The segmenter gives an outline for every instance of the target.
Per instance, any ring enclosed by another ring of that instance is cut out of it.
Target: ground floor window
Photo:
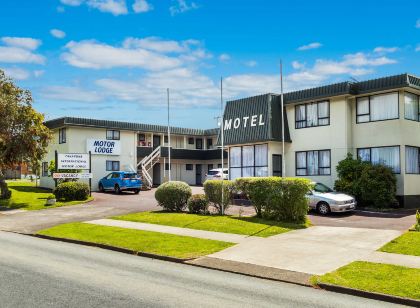
[[[106,171],[119,171],[120,169],[120,162],[118,161],[111,161],[107,160],[106,163]]]
[[[272,162],[273,168],[272,166],[273,172],[273,176],[276,176],[281,177],[282,175],[282,159],[281,155],[277,154],[273,154],[272,157]]]
[[[394,173],[400,173],[400,146],[387,146],[385,147],[359,148],[357,151],[357,155],[364,161],[368,161],[374,164],[382,164],[391,168]]]
[[[193,164],[186,164],[186,170],[189,171],[193,170]]]
[[[44,177],[48,176],[48,162],[43,162],[42,165],[42,176]]]
[[[165,170],[169,171],[170,169],[171,171],[172,164],[170,165],[169,163],[165,163]]]
[[[420,174],[420,150],[418,147],[406,146],[405,149],[406,173],[409,174]]]
[[[268,175],[268,144],[258,144],[256,145],[242,146],[234,147],[230,148],[229,155],[230,179],[235,179],[241,177],[262,177]]]
[[[302,151],[296,152],[296,175],[299,176],[331,175],[331,150],[314,150],[312,151]]]

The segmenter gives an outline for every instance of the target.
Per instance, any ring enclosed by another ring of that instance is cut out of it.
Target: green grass
[[[202,215],[182,213],[152,212],[143,212],[113,217],[111,218],[113,219],[155,224],[164,225],[201,230],[257,236],[262,237],[266,237],[287,232],[294,229],[305,228],[308,224],[297,224],[269,221],[253,217],[224,216],[212,215]]]
[[[94,198],[89,198],[88,200],[84,201],[56,202],[57,203],[51,206],[47,206],[45,205],[47,198],[52,192],[51,190],[38,188],[34,186],[35,184],[34,182],[24,181],[8,181],[8,188],[12,191],[12,195],[11,199],[7,200],[0,200],[0,207],[5,207],[11,209],[38,210],[42,209],[58,207],[79,204],[84,203],[92,200]]]
[[[62,238],[85,241],[102,244],[129,249],[138,252],[143,252],[186,259],[198,257],[216,252],[234,245],[233,243],[213,240],[201,239],[185,236],[181,236],[162,233],[121,228],[117,227],[103,226],[84,223],[68,223],[37,232],[38,234]]]
[[[391,241],[382,247],[380,251],[391,253],[403,254],[408,255],[420,256],[420,232],[410,231],[405,233],[399,237]]]
[[[326,274],[322,276],[314,276],[311,282],[316,283],[320,282],[342,286],[367,291],[392,295],[414,299],[420,299],[420,269],[416,269],[393,265],[364,262],[357,261],[343,267],[331,273]]]

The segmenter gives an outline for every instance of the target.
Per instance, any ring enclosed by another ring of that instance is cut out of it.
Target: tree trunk
[[[11,192],[8,188],[8,186],[5,180],[5,177],[2,171],[0,169],[0,199],[10,199],[11,197]]]

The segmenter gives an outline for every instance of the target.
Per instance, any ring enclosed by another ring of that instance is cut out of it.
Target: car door
[[[101,182],[102,182],[102,184],[105,189],[109,189],[110,185],[110,180],[113,174],[114,173],[111,173],[109,174],[105,177],[103,178]]]
[[[120,173],[115,172],[115,173],[112,174],[110,181],[110,188],[114,188],[117,183],[119,186]]]

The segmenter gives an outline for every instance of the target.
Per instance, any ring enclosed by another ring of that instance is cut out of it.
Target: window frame
[[[331,122],[330,101],[331,100],[320,100],[320,101],[298,104],[295,105],[295,129],[299,129],[316,127],[329,126]],[[307,123],[308,105],[315,105],[316,103],[317,113],[316,111],[317,117],[317,125],[308,126]],[[327,103],[328,109],[328,117],[320,117],[319,114],[319,107],[318,107],[320,103]],[[304,106],[305,114],[305,119],[303,120],[297,120],[297,110],[299,106]],[[319,124],[319,119],[323,120],[328,119],[328,124]],[[298,127],[297,123],[305,123],[305,126],[301,127]]]
[[[106,131],[106,140],[120,140],[120,134],[121,136],[120,130],[108,129]],[[108,137],[108,132],[111,132],[111,137]],[[118,138],[115,137],[116,133],[117,131],[118,133]]]
[[[61,128],[59,128],[59,144],[63,144],[66,143],[67,128],[65,127]]]
[[[203,148],[203,139],[201,138],[196,138],[195,141],[195,148],[199,150],[202,150]]]
[[[405,174],[418,175],[420,175],[420,147],[416,146],[405,145],[405,153],[404,153],[406,156],[406,151],[407,147],[414,148],[418,150],[418,159],[419,171],[418,173],[412,172],[407,172],[407,161],[405,156]]]
[[[392,172],[395,174],[401,174],[401,146],[399,145],[392,145],[388,146],[383,146],[365,147],[361,147],[356,149],[356,157],[359,158],[359,150],[368,150],[370,151],[369,158],[370,158],[369,162],[372,163],[372,155],[371,151],[372,149],[383,148],[391,148],[398,147],[399,151],[399,166],[400,172]]]
[[[112,172],[117,171],[121,171],[119,170],[120,168],[120,161],[108,160],[106,160],[106,171],[110,171]],[[111,164],[111,168],[108,168],[108,164],[110,163]],[[118,168],[114,168],[115,165],[113,164],[117,164],[118,166]]]
[[[172,170],[172,163],[170,164],[167,162],[166,162],[164,167],[165,169],[163,170],[168,171]]]
[[[368,95],[356,97],[356,124],[360,124],[377,122],[393,120],[396,120],[400,118],[400,92],[398,91],[389,91],[391,92],[377,93],[379,94]],[[396,118],[383,119],[379,120],[371,120],[371,97],[380,95],[393,94],[393,93],[397,93],[397,100],[398,114]],[[358,100],[363,98],[368,98],[368,113],[362,114],[358,114]],[[361,122],[359,122],[358,117],[360,116],[369,116],[369,121]]]
[[[404,98],[404,119],[407,120],[416,122],[420,122],[420,95],[409,91],[404,91],[403,94],[408,93],[412,95],[418,96],[417,97],[418,111],[417,120],[410,119],[406,117],[406,111],[405,113],[406,108],[405,101],[405,95]]]
[[[194,170],[193,165],[194,164],[187,164],[185,165],[186,167],[185,166],[186,169],[184,170],[189,171],[193,171]]]
[[[278,177],[282,177],[282,171],[283,163],[282,159],[283,159],[281,154],[272,154],[272,175]],[[274,167],[274,158],[278,158],[279,157],[280,159],[280,168],[279,170],[275,170]]]
[[[297,151],[295,153],[295,176],[327,176],[331,176],[331,163],[332,165],[331,158],[331,149],[321,149],[317,150]],[[311,152],[318,152],[318,163],[317,174],[313,174],[309,175],[308,172],[308,153],[310,153]],[[329,155],[329,167],[320,167],[320,157],[319,152],[325,152],[323,151],[328,151]],[[305,153],[305,165],[304,169],[303,167],[298,168],[297,163],[297,157],[299,153]],[[321,174],[320,171],[322,169],[329,169],[329,173],[325,173]],[[298,170],[305,170],[305,174],[300,174],[298,175]]]
[[[229,177],[231,173],[230,170],[233,169],[240,169],[241,173],[240,171],[241,176],[239,177],[243,177],[243,169],[246,168],[253,168],[253,177],[257,177],[256,174],[256,169],[259,168],[264,168],[266,167],[268,171],[269,161],[269,157],[268,143],[255,143],[257,144],[246,145],[234,146],[236,147],[240,147],[241,151],[240,158],[240,166],[238,167],[234,167],[230,166],[230,157],[229,160]],[[266,145],[267,147],[267,165],[258,165],[256,164],[255,153],[256,146],[260,146],[258,145]],[[253,148],[253,154],[254,160],[253,165],[248,165],[244,166],[243,163],[243,147],[248,147],[250,146],[254,147]],[[230,148],[229,150],[229,158],[230,156]]]
[[[188,144],[190,145],[194,145],[195,144],[195,140],[194,137],[188,137]]]

